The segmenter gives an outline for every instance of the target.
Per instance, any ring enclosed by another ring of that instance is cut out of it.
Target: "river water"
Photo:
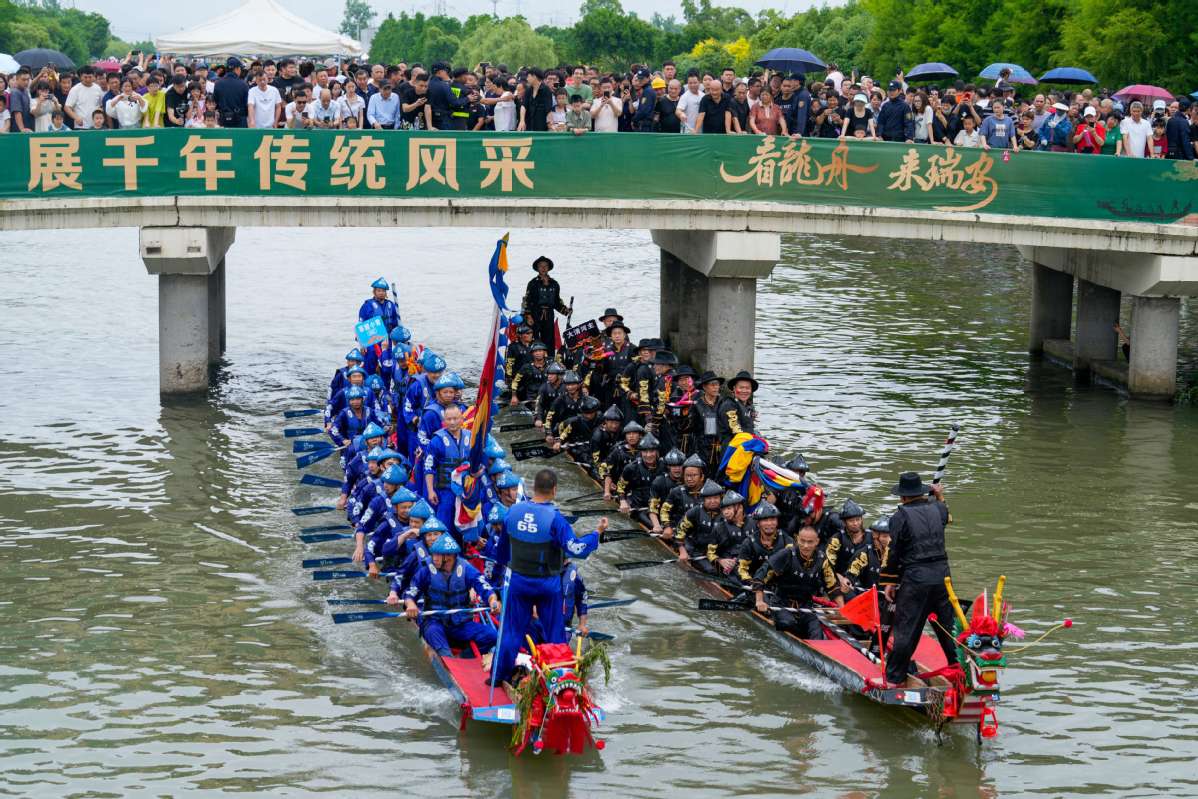
[[[406,623],[333,626],[323,599],[379,591],[379,586],[311,583],[298,567],[302,556],[340,553],[335,545],[301,546],[295,531],[333,517],[296,518],[289,507],[330,501],[330,491],[298,486],[281,410],[315,406],[351,340],[355,312],[377,274],[400,278],[404,322],[466,375],[476,375],[488,314],[484,270],[498,231],[241,230],[228,259],[228,351],[208,400],[161,403],[157,392],[156,285],[138,261],[135,229],[1,235],[0,293],[0,793],[16,796],[148,796],[246,793],[429,796],[931,796],[1192,795],[1198,792],[1198,645],[1192,541],[1198,532],[1198,409],[1130,402],[1108,389],[1075,386],[1065,369],[1030,363],[1024,351],[1030,288],[1017,256],[964,245],[793,237],[785,239],[783,262],[758,292],[759,420],[776,453],[803,452],[837,503],[851,494],[874,517],[893,505],[886,491],[900,470],[930,471],[950,423],[963,425],[946,481],[955,518],[949,547],[959,591],[970,597],[1005,573],[1014,621],[1034,635],[1068,615],[1076,626],[1008,659],[998,737],[979,748],[971,734],[956,729],[940,748],[921,718],[872,705],[789,660],[778,644],[742,616],[698,613],[696,584],[675,568],[618,573],[611,563],[660,555],[644,542],[613,543],[584,567],[593,594],[638,597],[632,607],[595,612],[591,627],[615,634],[613,679],[598,695],[609,716],[607,750],[581,759],[508,757],[500,734],[477,726],[459,736],[456,707],[439,686]],[[512,283],[520,290],[534,255],[547,253],[582,316],[616,304],[637,335],[657,335],[657,253],[646,232],[514,231]],[[1183,306],[1183,358],[1195,362],[1196,305]],[[592,490],[570,473],[562,495]]]

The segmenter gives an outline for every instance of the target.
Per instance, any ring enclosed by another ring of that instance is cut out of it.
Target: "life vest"
[[[428,601],[425,610],[440,610],[466,607],[470,605],[469,586],[465,577],[465,565],[459,558],[451,572],[447,573],[436,569],[430,578],[426,593]],[[454,623],[457,617],[447,616],[440,619],[445,623]],[[463,618],[467,615],[462,613]]]
[[[444,448],[444,456],[437,465],[436,473],[434,475],[434,486],[439,490],[449,488],[453,472],[466,460],[470,449],[469,436],[469,430],[460,430],[458,442],[451,436],[448,430],[443,429],[436,432],[436,437],[441,440]]]
[[[547,577],[561,573],[564,559],[563,552],[550,533],[556,512],[552,506],[526,502],[520,502],[510,508],[505,523],[510,545],[510,559],[509,566],[512,571],[523,576],[537,578]]]

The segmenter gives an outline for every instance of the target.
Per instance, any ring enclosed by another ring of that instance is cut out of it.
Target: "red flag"
[[[879,628],[879,619],[877,595],[877,589],[875,587],[849,601],[841,609],[841,615],[848,620],[867,631],[871,631]]]
[[[563,340],[561,334],[559,325],[556,319],[554,321],[554,348],[555,352],[560,352],[563,348]]]

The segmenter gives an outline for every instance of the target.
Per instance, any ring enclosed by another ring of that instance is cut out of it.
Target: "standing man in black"
[[[544,84],[544,72],[538,68],[531,68],[526,75],[527,87],[524,100],[525,112],[524,127],[520,130],[548,132],[547,116],[551,113],[553,105],[553,94],[549,87]]]
[[[793,136],[803,137],[807,136],[812,112],[811,106],[812,102],[812,96],[805,87],[805,76],[800,73],[792,76],[792,82],[795,86],[793,107],[787,121],[789,133]]]
[[[641,132],[654,132],[655,117],[657,113],[657,95],[651,84],[652,77],[647,69],[640,69],[635,76],[635,80],[642,90],[636,111],[632,120],[633,131]]]
[[[879,136],[886,141],[912,143],[914,134],[914,116],[911,108],[902,95],[902,82],[893,79],[888,85],[888,98],[878,111],[875,124]]]
[[[443,62],[437,62],[432,65],[432,77],[429,82],[427,92],[431,126],[429,130],[443,130],[464,129],[464,122],[459,126],[455,121],[461,117],[455,117],[453,112],[466,112],[469,105],[468,97],[459,96],[449,81],[449,65]]]
[[[1190,103],[1183,100],[1179,105],[1178,109],[1168,121],[1166,125],[1167,158],[1175,160],[1193,160],[1196,156],[1195,149],[1190,136],[1190,123],[1186,116]]]
[[[545,256],[540,256],[533,263],[533,267],[537,272],[537,276],[528,283],[522,306],[525,321],[532,327],[535,339],[545,344],[550,360],[555,356],[554,311],[567,315],[573,310],[564,304],[560,295],[560,284],[548,274],[554,267],[552,260]]]
[[[908,668],[929,614],[936,613],[939,621],[934,628],[948,664],[956,663],[955,643],[945,629],[953,617],[944,580],[950,573],[945,544],[945,528],[949,520],[948,508],[944,503],[942,486],[927,487],[916,472],[905,472],[891,492],[901,498],[902,505],[890,518],[891,542],[880,567],[879,585],[884,587],[886,600],[895,603],[893,647],[886,659],[886,682],[892,686],[921,687],[922,683],[909,677]]]
[[[224,77],[216,82],[213,92],[217,107],[217,113],[221,127],[234,127],[245,128],[247,124],[249,86],[243,77],[244,65],[238,57],[230,57],[226,63],[227,69]]]

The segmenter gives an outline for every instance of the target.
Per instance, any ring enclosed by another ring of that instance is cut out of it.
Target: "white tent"
[[[154,42],[158,51],[180,55],[211,56],[238,54],[258,56],[315,55],[360,55],[362,51],[358,42],[352,38],[319,27],[285,9],[274,0],[248,0],[244,4],[229,12],[189,30],[157,37]]]

